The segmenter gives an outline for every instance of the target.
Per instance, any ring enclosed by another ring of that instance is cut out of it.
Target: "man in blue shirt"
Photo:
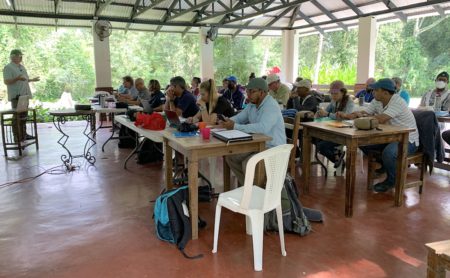
[[[124,98],[132,100],[137,100],[138,96],[138,91],[134,85],[134,81],[132,77],[130,76],[126,76],[122,78],[123,80],[123,85],[122,83],[123,89],[119,88],[120,94],[121,97]]]
[[[401,88],[403,82],[401,78],[397,77],[393,77],[392,80],[394,81],[396,90],[396,93],[399,94],[402,99],[404,99],[408,106],[409,106],[410,100],[410,96],[408,92],[404,89]]]
[[[197,102],[196,97],[189,92],[186,88],[186,84],[185,79],[180,76],[175,76],[170,81],[170,87],[168,88],[166,97],[168,101],[166,102],[165,107],[166,110],[175,111],[178,116],[182,116],[183,118],[187,118],[195,116],[199,110],[199,109],[196,103]]]
[[[247,94],[250,102],[242,112],[222,122],[221,125],[225,128],[239,130],[248,133],[261,133],[272,138],[272,140],[266,143],[266,147],[269,148],[284,144],[286,144],[286,137],[284,127],[284,123],[280,108],[276,100],[271,97],[268,93],[268,86],[266,81],[261,78],[255,78],[250,80],[247,86]],[[236,176],[240,185],[244,185],[245,173],[245,168],[248,160],[255,153],[241,154],[226,156],[226,162]]]
[[[355,96],[357,99],[362,96],[364,97],[364,102],[370,103],[374,98],[373,91],[374,90],[370,88],[370,85],[376,82],[377,81],[373,78],[369,78],[366,82],[366,88],[358,92]]]
[[[223,97],[225,97],[232,105],[234,109],[238,111],[243,109],[244,101],[245,101],[244,88],[241,86],[237,84],[237,78],[234,76],[230,76],[227,78],[228,84],[227,83],[227,88],[223,93]]]

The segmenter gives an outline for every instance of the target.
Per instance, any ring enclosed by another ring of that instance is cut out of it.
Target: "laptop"
[[[175,111],[165,110],[164,111],[164,112],[171,127],[178,128],[181,124],[180,120],[176,112]]]
[[[218,139],[227,143],[228,143],[253,140],[253,139],[252,135],[238,130],[224,130],[226,131],[222,131],[214,132],[212,133],[214,137],[218,138]]]
[[[15,108],[16,112],[26,112],[28,111],[29,103],[29,96],[25,95],[21,96],[19,96],[18,101],[17,107]]]

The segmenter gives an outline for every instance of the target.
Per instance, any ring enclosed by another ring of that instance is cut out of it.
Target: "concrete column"
[[[298,49],[299,39],[297,34],[295,30],[282,30],[282,50],[281,73],[281,80],[287,82],[294,82],[298,74]]]
[[[375,55],[377,32],[376,19],[373,17],[363,17],[359,19],[358,42],[357,74],[357,84],[361,84],[365,83],[368,78],[374,76],[375,64]]]
[[[94,29],[92,30],[93,38],[94,55],[95,65],[96,83],[96,87],[112,87],[111,74],[110,47],[109,42],[109,38],[104,38],[103,41],[100,40]]]
[[[199,29],[200,51],[200,73],[202,80],[209,79],[214,79],[214,67],[213,50],[214,42],[209,40],[209,38],[206,42],[206,36],[207,32],[209,29],[209,27],[203,27]]]

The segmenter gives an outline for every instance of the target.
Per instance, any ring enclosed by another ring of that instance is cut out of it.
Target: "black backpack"
[[[283,188],[281,193],[281,197],[283,220],[284,231],[301,235],[299,236],[304,236],[308,234],[312,229],[311,225],[298,198],[298,193],[297,188],[295,182],[291,176],[287,173],[285,180]],[[266,231],[278,231],[278,226],[276,213],[275,209],[265,214],[264,219],[264,227]],[[319,213],[318,217],[319,219],[314,219],[317,221],[321,221],[321,213],[314,210],[310,210],[316,213]]]
[[[136,133],[132,130],[123,125],[120,127],[119,136],[119,140],[118,147],[121,148],[131,148],[131,149],[136,147]]]
[[[137,158],[137,163],[140,164],[144,164],[154,162],[163,161],[163,144],[161,143],[156,143],[151,140],[147,139],[144,139],[144,141],[139,150]]]

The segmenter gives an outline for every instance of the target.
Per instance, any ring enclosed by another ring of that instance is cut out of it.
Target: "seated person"
[[[370,85],[374,92],[375,101],[372,101],[368,107],[365,107],[363,111],[350,113],[348,118],[354,118],[371,115],[378,119],[379,123],[384,124],[388,124],[408,127],[414,130],[409,135],[408,154],[415,153],[419,144],[419,136],[414,116],[404,100],[397,94],[395,94],[395,86],[393,81],[389,78],[381,79],[377,82]],[[382,152],[382,167],[387,172],[387,177],[384,181],[374,185],[374,192],[385,192],[394,187],[396,175],[396,166],[398,150],[398,141],[393,143],[360,147],[365,154],[372,150],[378,150]]]
[[[421,100],[420,106],[431,106],[435,107],[435,111],[449,111],[450,107],[450,93],[448,90],[449,74],[446,72],[442,72],[438,74],[435,80],[435,89],[432,90],[424,94]],[[440,98],[440,103],[437,103],[435,99]]]
[[[398,94],[404,99],[408,106],[409,106],[410,100],[410,96],[408,92],[404,89],[401,88],[403,82],[401,78],[397,77],[393,77],[392,80],[394,81],[396,89],[396,93]]]
[[[175,76],[170,81],[170,86],[166,93],[166,98],[165,109],[176,112],[178,116],[182,116],[183,118],[187,118],[195,116],[199,110],[199,109],[196,103],[196,99],[186,88],[186,84],[185,79],[180,76]]]
[[[243,109],[244,102],[245,98],[244,94],[244,90],[241,85],[237,84],[237,78],[234,76],[229,76],[227,79],[227,89],[223,92],[223,96],[232,104],[233,108],[239,111]]]
[[[364,102],[370,103],[374,98],[373,91],[370,86],[371,84],[375,83],[376,80],[373,78],[369,78],[366,82],[366,88],[358,92],[355,96],[356,99],[360,99],[358,98],[362,96],[364,97]]]
[[[222,81],[222,87],[219,91],[219,93],[218,91],[219,95],[223,95],[226,90],[227,90],[228,86],[228,82],[227,78],[224,78]]]
[[[287,109],[294,109],[298,111],[311,111],[316,114],[317,108],[319,104],[317,98],[314,97],[311,92],[311,81],[304,79],[300,81],[295,83],[294,84],[295,88],[292,92],[290,97],[287,103]]]
[[[154,112],[162,112],[164,108],[164,105],[166,101],[166,97],[161,91],[161,87],[159,81],[157,80],[151,79],[153,80],[150,80],[148,85],[150,93],[150,97],[149,102]]]
[[[218,120],[217,116],[218,114],[222,115],[226,117],[232,117],[234,114],[234,110],[230,103],[222,96],[219,96],[216,89],[215,83],[213,79],[210,79],[201,83],[199,88],[201,98],[197,101],[200,111],[193,117],[188,120],[195,123],[200,121],[205,122],[211,125],[216,125]]]
[[[268,86],[266,81],[261,78],[254,78],[247,84],[247,94],[250,102],[242,112],[224,121],[219,121],[224,128],[239,130],[248,133],[261,133],[272,138],[272,140],[266,143],[266,147],[269,148],[284,144],[286,144],[286,138],[284,132],[284,123],[278,103],[268,94]],[[238,154],[226,156],[226,162],[237,177],[239,185],[243,186],[245,177],[245,168],[249,158],[255,153],[247,153],[245,154]]]
[[[286,107],[288,100],[289,100],[290,90],[288,86],[282,83],[281,84],[280,77],[276,74],[269,74],[267,77],[267,81],[269,89],[269,95],[270,95],[280,104],[284,106],[282,107]]]
[[[138,92],[134,85],[134,81],[132,77],[130,76],[126,76],[124,77],[123,78],[123,93],[120,93],[120,97],[121,96],[128,99],[135,100],[136,100],[138,96]]]
[[[340,92],[332,92],[331,95],[332,100],[325,110],[321,109],[318,112],[318,117],[329,117],[332,119],[338,120],[345,119],[347,114],[351,114],[354,109],[354,104],[351,100],[347,93],[347,88],[341,88]],[[332,162],[333,162],[335,168],[339,167],[342,163],[345,153],[335,149],[339,146],[339,144],[327,141],[319,141],[316,145],[319,152]]]
[[[199,97],[199,92],[200,94],[199,87],[200,82],[201,84],[201,79],[198,77],[193,77],[191,81],[191,88],[190,90],[193,95],[198,99]]]
[[[150,99],[150,95],[146,87],[145,86],[144,80],[141,78],[137,78],[135,81],[135,87],[138,93],[137,92],[137,97],[135,100],[127,97],[124,95],[118,95],[118,101],[128,103],[126,104],[133,105],[138,105],[142,106],[142,102],[144,101],[148,101]]]

